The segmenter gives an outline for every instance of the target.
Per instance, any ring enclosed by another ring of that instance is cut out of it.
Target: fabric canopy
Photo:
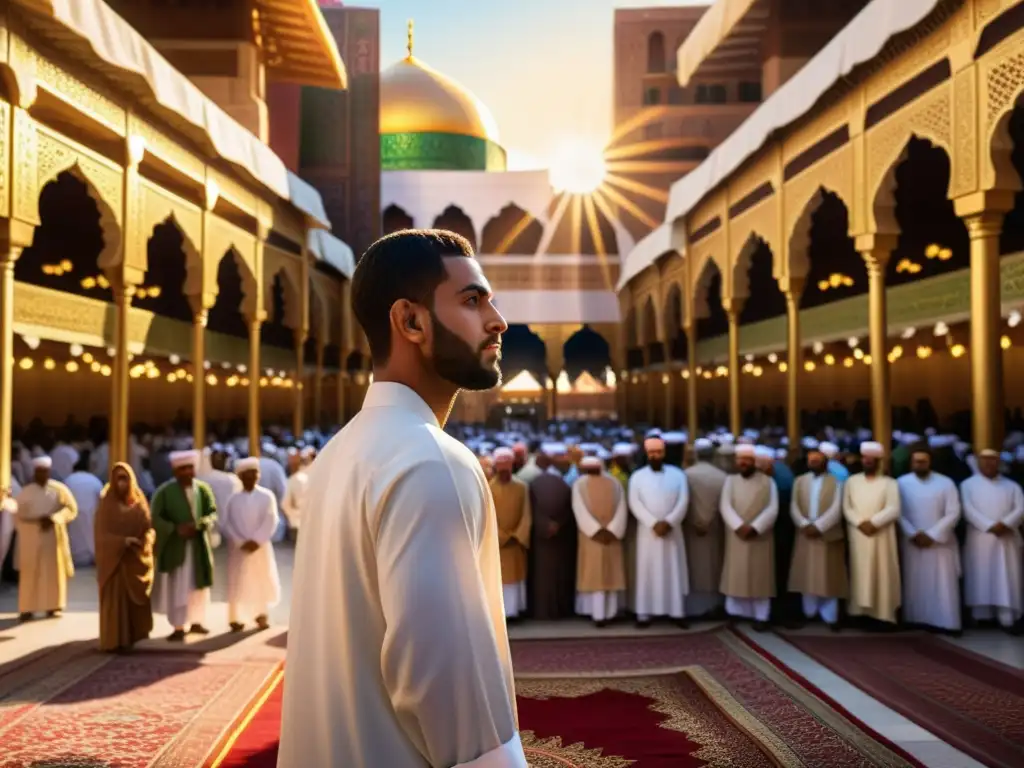
[[[686,215],[764,145],[774,132],[791,124],[811,111],[822,96],[856,67],[873,59],[893,36],[917,25],[933,11],[940,0],[873,0],[861,12],[794,76],[775,92],[735,131],[726,139],[695,169],[672,186],[665,221],[672,222]],[[649,234],[625,259],[617,288],[621,290],[629,281],[651,264],[665,251],[655,252]]]
[[[324,230],[313,229],[308,232],[308,249],[316,258],[325,262],[342,274],[347,278],[352,278],[355,266],[355,260],[352,248],[347,244],[330,233]]]
[[[717,0],[702,16],[678,50],[677,55],[677,77],[680,85],[685,86],[702,65],[712,62],[716,52],[724,53],[723,48],[728,47],[728,53],[733,63],[746,57],[755,55],[760,51],[759,38],[764,31],[769,12],[769,0]],[[756,40],[752,45],[729,37],[742,35],[752,35]]]

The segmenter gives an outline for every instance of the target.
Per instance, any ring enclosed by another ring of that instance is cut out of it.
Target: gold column
[[[646,343],[643,350],[645,387],[646,394],[645,398],[646,410],[646,422],[653,426],[656,422],[658,395],[661,379],[661,375],[660,371],[655,371],[652,367],[650,348]]]
[[[999,239],[1004,214],[1000,212],[982,212],[964,217],[970,239],[970,356],[973,411],[973,444],[975,452],[986,449],[1001,450],[1004,438],[1005,421],[1002,352],[1000,344],[1001,330],[1001,285]]]
[[[863,235],[856,238],[856,246],[867,266],[869,286],[869,333],[871,364],[872,425],[873,439],[885,446],[887,454],[891,443],[891,393],[888,354],[888,333],[886,292],[886,270],[889,259],[896,242],[896,235]]]
[[[111,404],[108,444],[110,465],[128,460],[128,448],[129,394],[130,380],[129,373],[128,326],[131,301],[135,289],[133,285],[114,280],[111,286],[115,308],[114,331],[114,353],[112,365]]]
[[[685,327],[687,342],[687,368],[688,372],[687,385],[687,420],[689,436],[688,442],[691,446],[696,437],[699,429],[699,420],[697,391],[698,377],[696,372],[697,364],[697,329],[695,321],[691,321]]]
[[[325,346],[324,339],[318,335],[316,342],[316,351],[315,369],[313,385],[313,405],[312,424],[316,426],[320,426],[322,421],[322,396],[324,368],[324,358]]]
[[[249,318],[249,361],[248,366],[249,380],[248,403],[248,430],[249,450],[250,456],[261,456],[262,433],[260,415],[260,385],[261,373],[260,366],[261,318]]]
[[[192,328],[193,399],[193,448],[200,451],[205,447],[206,418],[205,403],[206,370],[205,365],[205,334],[208,317],[208,311],[204,308],[194,310]]]
[[[802,438],[801,431],[799,383],[802,367],[802,347],[799,315],[801,298],[805,282],[803,278],[785,278],[782,286],[786,300],[787,312],[787,430],[790,456],[799,452]]]
[[[664,399],[664,408],[665,412],[664,421],[664,426],[666,430],[673,430],[675,427],[675,382],[673,376],[674,372],[670,366],[672,342],[667,341],[663,342],[664,356],[666,363],[667,371],[660,377],[665,388]]]
[[[740,343],[740,325],[739,321],[743,303],[743,299],[723,299],[723,306],[727,313],[729,334],[728,345],[729,393],[729,409],[730,431],[737,436],[741,431],[742,417],[740,391],[741,380],[740,375],[739,347]]]
[[[0,490],[10,487],[11,475],[13,408],[13,355],[14,293],[14,265],[22,250],[20,246],[9,245],[0,251]]]
[[[305,367],[304,350],[307,333],[304,329],[295,330],[296,373],[294,387],[293,416],[292,431],[297,440],[304,430],[304,381]]]

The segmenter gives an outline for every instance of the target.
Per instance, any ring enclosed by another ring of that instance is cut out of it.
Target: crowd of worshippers
[[[523,442],[520,435],[461,428],[455,431],[477,455],[490,483],[498,528],[506,617],[548,620],[585,615],[599,627],[632,614],[640,628],[660,619],[684,626],[694,618],[748,620],[760,631],[774,623],[793,628],[818,619],[837,632],[845,624],[882,632],[902,625],[958,635],[965,614],[969,623],[998,625],[1011,634],[1021,634],[1024,593],[1021,526],[1024,521],[1024,496],[1018,481],[1003,474],[1022,451],[1003,453],[987,450],[974,455],[952,435],[896,434],[892,452],[862,433],[806,438],[791,464],[783,439],[750,431],[738,437],[719,431],[687,444],[685,433],[651,430],[639,444],[630,430],[601,430],[589,438]]]
[[[129,449],[130,461],[109,466],[105,446],[58,444],[45,454],[40,447],[15,446],[11,488],[0,491],[0,554],[7,580],[17,583],[20,621],[29,621],[40,616],[59,617],[67,606],[68,581],[77,569],[94,565],[99,594],[101,650],[124,651],[153,632],[153,612],[164,614],[173,628],[169,641],[183,641],[187,635],[208,635],[206,614],[214,579],[214,549],[227,548],[227,594],[230,631],[240,632],[250,626],[265,630],[269,625],[269,612],[280,601],[280,583],[273,545],[298,534],[307,502],[308,470],[325,436],[309,432],[287,447],[267,438],[260,456],[244,456],[245,441],[212,445],[200,452],[190,449],[191,438],[179,437],[155,441],[150,450],[134,439]]]

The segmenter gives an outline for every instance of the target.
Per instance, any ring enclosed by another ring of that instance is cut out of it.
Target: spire
[[[413,19],[409,19],[407,23],[407,53],[409,58],[412,58],[413,54],[414,34],[414,23]]]

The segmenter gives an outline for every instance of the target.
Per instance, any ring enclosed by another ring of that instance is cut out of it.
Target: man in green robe
[[[174,477],[156,490],[151,503],[151,514],[156,536],[155,556],[158,579],[154,609],[166,614],[174,630],[167,640],[180,642],[189,634],[210,634],[204,623],[212,586],[214,569],[210,534],[216,526],[217,512],[214,494],[207,484],[194,478],[199,462],[199,453],[195,451],[178,451],[169,454]]]

